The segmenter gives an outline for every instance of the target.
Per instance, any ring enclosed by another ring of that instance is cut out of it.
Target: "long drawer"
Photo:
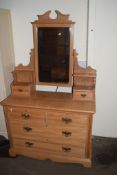
[[[54,144],[50,143],[42,142],[26,139],[16,139],[18,138],[14,139],[14,148],[17,149],[19,148],[20,150],[23,149],[32,151],[33,154],[33,150],[39,152],[43,152],[45,153],[47,157],[45,158],[52,158],[50,157],[52,156],[48,157],[49,153],[50,155],[55,154],[61,156],[59,155],[63,156],[67,156],[80,157],[85,157],[85,149],[81,147],[75,146],[73,146],[69,144]]]
[[[46,126],[45,125],[46,112],[42,110],[38,110],[37,108],[37,110],[26,108],[22,108],[8,107],[6,110],[9,122],[12,123],[14,123],[14,125],[19,125],[17,126],[22,125],[36,124],[40,127]]]

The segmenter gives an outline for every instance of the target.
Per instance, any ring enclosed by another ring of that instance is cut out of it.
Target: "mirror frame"
[[[74,25],[75,23],[73,21],[69,20],[69,15],[65,15],[60,12],[57,10],[55,11],[57,16],[56,19],[54,19],[50,18],[50,15],[51,11],[48,11],[42,15],[38,15],[38,20],[37,20],[33,22],[32,21],[33,31],[34,49],[34,55],[35,77],[35,81],[36,85],[41,85],[58,86],[65,86],[72,87],[73,85],[73,76],[72,78],[73,72],[73,47],[74,29]],[[69,82],[67,83],[46,82],[40,82],[39,79],[39,65],[38,61],[39,57],[38,52],[38,28],[41,27],[49,27],[53,28],[62,27],[68,27],[70,30],[70,45],[69,62]]]

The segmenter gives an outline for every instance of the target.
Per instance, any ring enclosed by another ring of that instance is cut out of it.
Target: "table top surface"
[[[89,113],[95,113],[95,101],[79,101],[73,100],[72,94],[66,93],[47,92],[38,92],[34,95],[25,97],[17,96],[12,96],[12,95],[8,97],[1,102],[1,105],[6,106],[22,107],[26,107],[42,109],[52,109],[62,111],[84,112]]]

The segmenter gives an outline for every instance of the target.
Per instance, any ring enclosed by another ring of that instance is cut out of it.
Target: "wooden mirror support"
[[[82,100],[91,101],[95,101],[95,92],[96,76],[96,70],[92,68],[89,66],[85,68],[79,66],[78,61],[77,55],[78,55],[75,49],[74,51],[74,67],[73,80],[74,84],[73,85],[73,99],[76,100]]]
[[[2,101],[1,104],[4,108],[5,118],[10,144],[9,154],[12,156],[23,155],[38,159],[50,159],[54,161],[61,162],[81,163],[86,167],[91,167],[92,161],[92,125],[93,115],[95,112],[95,91],[96,75],[96,71],[90,67],[83,68],[78,65],[78,61],[77,54],[76,50],[73,50],[73,31],[74,23],[69,19],[69,15],[64,15],[58,11],[56,11],[57,19],[50,19],[50,10],[43,15],[38,15],[38,19],[32,23],[33,27],[34,45],[34,49],[31,50],[30,57],[30,63],[26,66],[21,64],[15,67],[13,74],[14,79],[11,88],[12,92],[11,95]],[[70,33],[70,37],[69,54],[68,79],[63,78],[64,82],[61,82],[61,77],[65,74],[60,67],[55,66],[55,70],[52,69],[53,74],[51,82],[41,82],[39,78],[39,68],[39,64],[40,54],[38,48],[38,43],[37,34],[38,28],[44,28],[48,27],[53,29],[58,28],[69,28]],[[72,93],[44,92],[37,92],[35,88],[37,84],[62,86],[68,86],[72,87]],[[57,80],[58,82],[54,81]]]
[[[13,77],[14,79],[12,85],[11,83],[11,87],[12,95],[17,96],[30,96],[35,93],[35,78],[34,63],[34,49],[32,49],[30,53],[30,63],[26,66],[24,66],[21,64],[15,67],[15,70],[11,73],[13,73]]]
[[[72,77],[73,71],[72,73],[73,57],[73,33],[74,25],[75,23],[73,21],[69,20],[69,15],[65,15],[56,10],[56,18],[54,19],[50,18],[50,15],[51,11],[47,11],[46,13],[42,15],[38,15],[38,20],[32,22],[33,30],[34,42],[35,62],[35,76],[36,84],[60,86],[68,86],[72,87],[73,81],[72,82]]]

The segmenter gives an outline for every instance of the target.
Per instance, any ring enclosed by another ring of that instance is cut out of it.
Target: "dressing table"
[[[32,22],[33,30],[34,48],[30,51],[30,63],[26,66],[21,64],[15,67],[13,74],[13,81],[11,85],[11,95],[2,101],[1,104],[4,109],[6,123],[10,145],[9,152],[10,156],[22,155],[41,160],[48,159],[59,162],[79,163],[86,167],[91,167],[92,161],[92,127],[93,115],[95,112],[95,93],[96,71],[90,67],[83,68],[78,65],[78,55],[76,51],[73,47],[74,29],[75,23],[69,19],[69,15],[65,15],[56,10],[57,19],[51,19],[50,16],[51,11],[48,11],[42,15],[38,15],[38,19],[36,21]],[[72,89],[72,93],[55,92],[42,92],[36,90],[36,85],[41,85],[71,87]]]

